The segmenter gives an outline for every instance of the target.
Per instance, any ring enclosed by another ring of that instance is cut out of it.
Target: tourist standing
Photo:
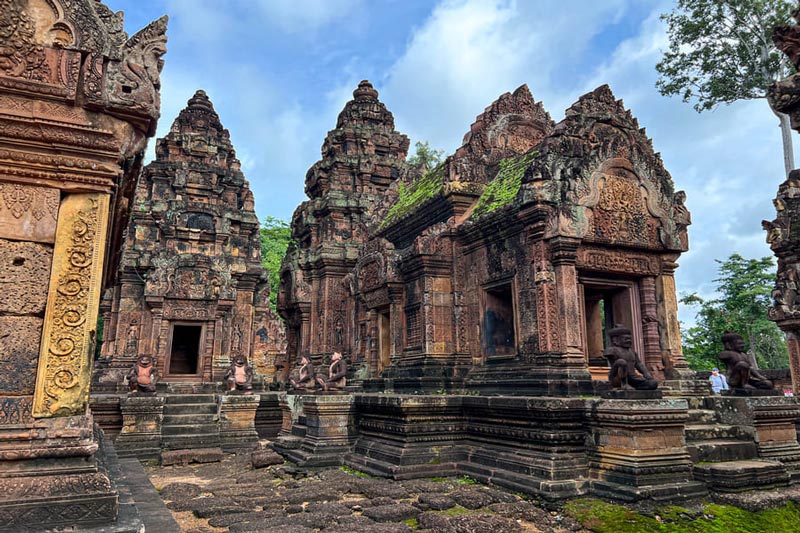
[[[723,390],[728,390],[729,388],[727,382],[726,376],[719,373],[719,369],[715,367],[712,370],[709,380],[713,391],[718,394]]]

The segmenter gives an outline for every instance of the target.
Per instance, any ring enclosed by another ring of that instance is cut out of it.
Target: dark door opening
[[[173,325],[172,345],[167,373],[172,375],[181,374],[193,375],[198,373],[198,360],[202,326],[180,325]]]
[[[484,305],[481,334],[484,353],[489,360],[496,358],[506,358],[516,355],[515,324],[513,295],[511,282],[484,289]]]

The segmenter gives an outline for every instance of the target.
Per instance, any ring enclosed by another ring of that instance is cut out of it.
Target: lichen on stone
[[[487,184],[478,200],[471,216],[477,218],[495,211],[513,202],[517,195],[521,186],[523,175],[532,162],[538,152],[534,150],[517,157],[511,157],[501,160],[499,164],[500,169],[494,179]]]
[[[398,185],[398,197],[396,201],[392,206],[380,226],[381,229],[413,212],[416,208],[433,198],[442,192],[444,172],[444,165],[443,163],[426,172],[407,187],[401,181]]]

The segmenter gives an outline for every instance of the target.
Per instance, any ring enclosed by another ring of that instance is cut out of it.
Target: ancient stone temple
[[[103,287],[108,286],[115,273],[118,255],[147,138],[153,134],[159,113],[159,78],[166,41],[166,16],[130,37],[123,31],[122,15],[93,0],[6,0],[0,3],[0,27],[4,28],[0,62],[0,256],[3,296],[0,300],[0,350],[4,354],[0,377],[0,529],[18,531],[30,526],[51,528],[67,526],[86,531],[93,524],[108,524],[121,514],[117,486],[106,470],[105,445],[93,433],[93,419],[87,409],[99,303]],[[141,524],[111,526],[103,531],[139,531]]]
[[[462,474],[551,500],[589,494],[624,500],[682,500],[722,493],[730,502],[741,491],[785,486],[800,480],[800,451],[795,428],[800,408],[794,399],[776,396],[774,391],[716,396],[689,370],[681,352],[674,275],[679,255],[688,248],[689,213],[646,133],[606,85],[582,96],[556,124],[524,86],[503,95],[476,118],[459,149],[436,168],[423,173],[404,166],[405,138],[392,130],[391,118],[368,83],[362,82],[323,146],[323,159],[309,170],[305,187],[311,198],[297,210],[291,228],[299,244],[283,262],[279,310],[288,318],[289,358],[308,356],[325,373],[330,352],[339,351],[356,366],[342,394],[316,393],[309,386],[282,394],[283,426],[274,448],[302,466],[345,464],[374,475],[401,479]],[[613,370],[636,367],[642,390],[622,390],[623,378]],[[358,128],[347,129],[354,115]]]
[[[269,308],[269,282],[261,263],[261,244],[253,197],[225,128],[204,91],[197,91],[175,120],[167,136],[157,141],[155,161],[145,167],[135,192],[131,217],[124,244],[117,285],[107,292],[101,308],[105,324],[102,354],[108,365],[98,380],[120,382],[139,354],[153,356],[163,382],[221,382],[233,356],[244,355],[257,370],[271,380],[276,357],[283,352],[282,324]]]
[[[800,391],[800,169],[794,169],[779,187],[774,203],[777,212],[775,221],[763,221],[764,229],[768,231],[767,240],[778,260],[777,278],[773,295],[773,304],[768,315],[785,333],[789,351],[790,367],[795,395]],[[789,115],[792,129],[800,132],[800,74],[794,74],[770,87],[768,98],[773,110]],[[797,48],[797,43],[800,38],[800,25],[777,26],[773,35],[776,46],[783,51],[796,69],[800,68],[800,53]],[[800,9],[792,13],[796,21],[800,23]]]
[[[525,86],[501,96],[474,122],[461,147],[441,165],[423,175],[407,171],[402,161],[406,138],[392,131],[391,117],[367,82],[362,82],[323,146],[323,159],[308,172],[306,190],[312,198],[297,210],[291,227],[299,245],[284,264],[279,308],[289,320],[290,355],[309,354],[313,357],[341,350],[354,361],[369,364],[362,376],[388,379],[395,390],[433,390],[456,387],[544,394],[576,394],[592,390],[592,373],[605,380],[603,350],[609,343],[608,332],[616,323],[632,328],[634,348],[657,379],[678,378],[686,365],[681,354],[673,274],[679,254],[687,249],[689,214],[646,134],[605,85],[584,96],[567,111],[566,118],[557,126]],[[348,129],[355,116],[360,120],[353,134]]]
[[[335,129],[329,132],[322,147],[322,159],[313,165],[307,173],[305,190],[310,199],[297,208],[292,219],[292,234],[295,244],[289,250],[282,266],[278,310],[287,322],[288,352],[293,363],[299,355],[310,355],[318,361],[336,350],[343,352],[357,363],[365,361],[377,339],[369,321],[357,314],[358,302],[352,296],[353,279],[352,273],[362,247],[369,237],[368,228],[377,225],[396,192],[389,187],[408,172],[406,161],[409,139],[394,130],[393,116],[378,99],[378,93],[368,81],[362,81],[353,93],[354,97],[339,115]],[[372,352],[368,367],[377,373],[389,365],[389,358],[375,358]]]

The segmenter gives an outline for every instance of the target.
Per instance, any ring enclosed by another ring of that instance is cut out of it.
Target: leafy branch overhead
[[[774,44],[771,36],[775,26],[791,22],[791,11],[797,7],[796,2],[789,0],[678,0],[676,9],[662,16],[667,25],[669,47],[656,67],[660,77],[656,83],[658,89],[664,96],[680,96],[684,102],[694,102],[694,108],[699,112],[741,100],[765,98],[769,85],[791,74],[794,68]],[[779,115],[783,135],[785,163],[789,172],[793,167],[790,132],[788,119]]]

